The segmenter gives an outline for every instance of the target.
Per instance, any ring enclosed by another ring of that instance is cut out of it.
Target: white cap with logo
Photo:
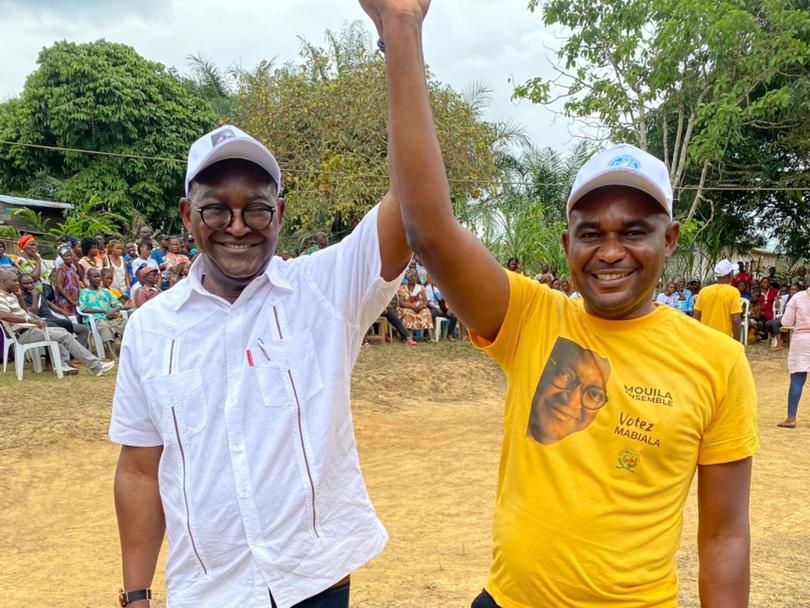
[[[733,273],[736,268],[734,264],[727,259],[723,259],[716,264],[714,269],[716,277],[723,277],[732,273]]]
[[[220,161],[231,159],[240,159],[255,163],[265,170],[274,181],[279,192],[281,188],[281,172],[278,164],[271,152],[257,140],[241,130],[231,125],[224,125],[205,135],[194,142],[189,151],[185,184],[185,192],[188,197],[190,183],[196,176],[206,168]]]
[[[648,153],[630,144],[619,144],[595,155],[584,164],[577,173],[567,204],[566,211],[569,216],[572,208],[581,198],[595,189],[606,186],[626,186],[640,190],[648,194],[660,204],[671,219],[673,215],[673,193],[667,169],[662,161]]]

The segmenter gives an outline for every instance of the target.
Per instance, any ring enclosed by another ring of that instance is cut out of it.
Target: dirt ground
[[[503,379],[496,367],[465,344],[421,344],[412,351],[401,345],[375,346],[363,351],[354,376],[354,421],[365,478],[375,506],[391,537],[385,552],[353,576],[352,606],[367,608],[428,608],[467,607],[486,577],[490,548],[490,527],[502,426]],[[57,382],[53,376],[30,374],[19,384],[10,372],[0,378],[0,416],[5,430],[0,437],[0,584],[2,607],[66,606],[113,607],[120,580],[118,541],[111,491],[117,451],[105,438],[114,380],[83,374]],[[787,386],[784,352],[773,356],[760,346],[748,349],[760,398],[759,416],[762,448],[755,461],[752,498],[752,607],[810,608],[810,593],[803,578],[810,569],[810,423],[804,421],[795,432],[774,427],[783,417]],[[681,607],[697,607],[696,507],[694,494],[688,502],[678,563],[681,581]],[[163,597],[162,562],[154,586],[156,596]],[[806,398],[799,411],[805,410],[810,411]]]

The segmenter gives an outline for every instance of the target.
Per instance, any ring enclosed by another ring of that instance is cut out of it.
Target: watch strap
[[[151,589],[145,589],[141,590],[130,591],[126,592],[121,590],[119,594],[120,606],[126,606],[134,602],[144,600],[151,600],[152,596]]]

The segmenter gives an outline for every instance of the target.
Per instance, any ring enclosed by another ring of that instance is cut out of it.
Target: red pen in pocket
[[[248,365],[250,367],[254,367],[254,363],[252,354],[250,349],[246,349],[246,353]]]

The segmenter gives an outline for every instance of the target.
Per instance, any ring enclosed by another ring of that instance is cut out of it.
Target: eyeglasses
[[[203,223],[211,230],[223,230],[232,224],[234,211],[226,205],[215,204],[198,207],[192,204],[192,208],[200,214]],[[240,211],[244,223],[251,229],[260,231],[266,229],[272,221],[276,210],[274,206],[263,204],[251,204]]]
[[[603,407],[607,401],[607,395],[601,387],[590,384],[582,385],[581,381],[575,371],[568,366],[558,367],[557,362],[553,359],[549,359],[556,370],[551,382],[556,388],[566,391],[574,391],[577,387],[582,386],[581,395],[581,403],[584,408],[588,410],[597,410]]]

